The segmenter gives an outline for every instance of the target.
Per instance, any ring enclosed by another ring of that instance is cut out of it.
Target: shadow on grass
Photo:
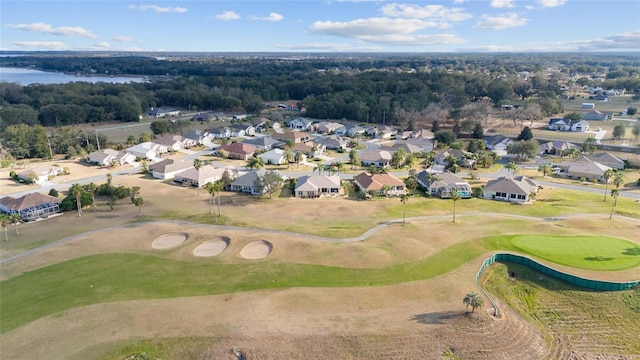
[[[623,255],[638,256],[640,256],[640,247],[636,247],[634,248],[628,248],[623,251]]]
[[[455,319],[464,316],[468,312],[464,311],[444,311],[442,312],[437,312],[418,314],[412,316],[411,320],[417,322],[421,324],[448,324],[447,320]]]
[[[588,261],[609,261],[614,259],[610,257],[594,256],[592,257],[585,257],[584,259]]]

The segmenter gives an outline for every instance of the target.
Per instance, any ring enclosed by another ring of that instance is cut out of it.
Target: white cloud
[[[435,22],[430,22],[417,19],[403,19],[395,18],[395,19],[383,17],[384,18],[378,18],[358,19],[346,22],[319,21],[312,24],[310,27],[311,32],[351,38],[358,38],[362,36],[381,36],[391,34],[408,34],[422,29],[438,27],[442,24]]]
[[[59,27],[55,28],[48,24],[44,23],[35,23],[27,24],[21,23],[23,24],[10,24],[6,27],[17,29],[33,32],[63,36],[78,36],[90,38],[97,38],[97,36],[89,31],[81,27]]]
[[[384,45],[401,46],[418,46],[437,45],[461,43],[465,42],[465,40],[456,35],[452,34],[415,35],[393,34],[388,35],[374,36],[362,36],[358,38],[361,40],[372,43]]]
[[[179,7],[164,7],[156,5],[128,5],[128,8],[143,11],[151,10],[156,12],[159,13],[183,13],[187,12],[187,8]]]
[[[302,44],[273,44],[274,47],[282,49],[297,50],[317,50],[340,51],[345,51],[350,50],[351,46],[347,44],[333,43],[306,43]]]
[[[11,43],[18,47],[26,49],[37,50],[67,50],[68,46],[61,42],[55,42],[33,41],[15,41]]]
[[[461,4],[468,1],[469,0],[454,0],[454,4]]]
[[[114,37],[114,40],[120,42],[132,42],[136,41],[131,37],[122,35],[118,35]]]
[[[221,20],[236,20],[241,19],[240,15],[232,11],[223,11],[225,12],[215,15],[215,18]]]
[[[578,50],[598,50],[621,49],[638,50],[640,43],[640,30],[634,30],[636,31],[627,32],[596,39],[579,42]]]
[[[94,48],[101,49],[107,49],[111,48],[111,45],[107,42],[101,42],[94,44]]]
[[[284,18],[283,16],[277,13],[273,12],[272,11],[269,15],[269,16],[262,18],[262,20],[275,22],[280,21]]]
[[[482,17],[482,19],[472,27],[473,29],[490,30],[500,30],[508,28],[517,27],[523,26],[527,24],[528,20],[524,18],[520,18],[517,14],[513,13],[507,13],[495,17],[486,15]]]
[[[515,7],[514,2],[514,0],[492,0],[490,4],[492,6],[490,7],[499,8],[510,8]]]
[[[465,48],[459,48],[454,51],[461,52],[508,52],[515,51],[513,47],[508,46],[488,45],[486,46],[471,47]]]
[[[555,7],[560,6],[565,4],[569,0],[537,0],[537,3],[544,7]]]
[[[431,19],[445,21],[458,22],[472,18],[472,15],[465,13],[463,9],[459,8],[447,8],[441,5],[429,5],[421,6],[406,4],[392,3],[382,7],[381,12],[386,16],[397,17],[411,19]]]

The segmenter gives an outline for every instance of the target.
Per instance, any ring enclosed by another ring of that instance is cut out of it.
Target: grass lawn
[[[142,254],[103,254],[78,258],[24,273],[1,283],[3,295],[0,299],[1,334],[47,315],[76,307],[99,303],[140,299],[151,299],[209,295],[263,289],[302,287],[346,287],[379,286],[433,278],[451,271],[489,251],[496,250],[520,251],[513,241],[519,236],[505,235],[467,241],[448,247],[436,254],[415,260],[383,267],[357,268],[313,264],[285,263],[268,260],[254,263],[224,263],[215,260],[211,262],[183,261]],[[638,247],[624,241],[608,238],[623,251],[628,248],[633,253],[637,252]],[[371,245],[363,242],[362,246],[365,250]],[[70,273],[82,275],[70,277]]]
[[[608,271],[629,269],[640,265],[640,247],[630,242],[615,238],[596,236],[576,236],[568,237],[529,235],[522,235],[512,239],[513,244],[522,251],[556,263],[579,268]]]

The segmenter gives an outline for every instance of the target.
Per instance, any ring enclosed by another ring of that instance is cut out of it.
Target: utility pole
[[[53,157],[52,149],[51,145],[50,138],[48,138],[48,144],[50,155],[50,159],[54,158]]]
[[[97,145],[97,149],[100,150],[100,145],[98,136],[97,131],[96,129],[95,132],[95,133]]]

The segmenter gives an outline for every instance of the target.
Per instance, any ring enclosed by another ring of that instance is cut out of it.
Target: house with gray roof
[[[277,147],[284,145],[283,141],[275,139],[270,136],[258,136],[260,137],[255,137],[244,139],[241,143],[252,145],[261,150],[270,150]]]
[[[33,221],[46,218],[61,213],[60,206],[61,199],[52,196],[34,192],[35,193],[30,193],[18,198],[13,198],[8,196],[0,198],[0,213],[5,213],[9,215],[18,214],[22,221]]]
[[[358,153],[359,159],[363,166],[374,166],[382,168],[385,168],[389,166],[391,162],[393,156],[392,152],[385,150],[368,149]]]
[[[588,160],[599,163],[614,169],[623,170],[625,167],[625,161],[617,156],[612,154],[608,152],[599,152],[601,153],[585,154],[584,158],[588,159]]]
[[[325,196],[339,196],[343,194],[341,186],[341,181],[338,175],[306,175],[298,178],[296,184],[294,192],[296,197],[305,198],[317,198]]]
[[[514,177],[516,178],[502,177],[497,179],[491,180],[486,184],[483,190],[483,197],[486,199],[520,203],[528,203],[532,201],[531,196],[533,194],[537,194],[540,187],[532,180],[524,176]]]
[[[310,131],[312,128],[313,120],[308,119],[303,117],[298,117],[288,122],[288,128],[293,129],[301,131]]]
[[[447,171],[438,173],[433,173],[423,170],[416,175],[416,179],[419,185],[428,193],[432,196],[442,198],[450,198],[452,190],[456,189],[462,198],[471,198],[472,194],[472,190],[471,185],[453,173]]]
[[[170,179],[174,178],[176,174],[183,171],[193,167],[193,161],[188,161],[176,159],[165,159],[156,163],[155,163],[148,166],[148,170],[154,178],[163,179]]]
[[[571,161],[564,161],[554,166],[559,170],[558,175],[578,179],[583,178],[590,181],[604,181],[604,175],[607,170],[612,168],[584,157]]]

